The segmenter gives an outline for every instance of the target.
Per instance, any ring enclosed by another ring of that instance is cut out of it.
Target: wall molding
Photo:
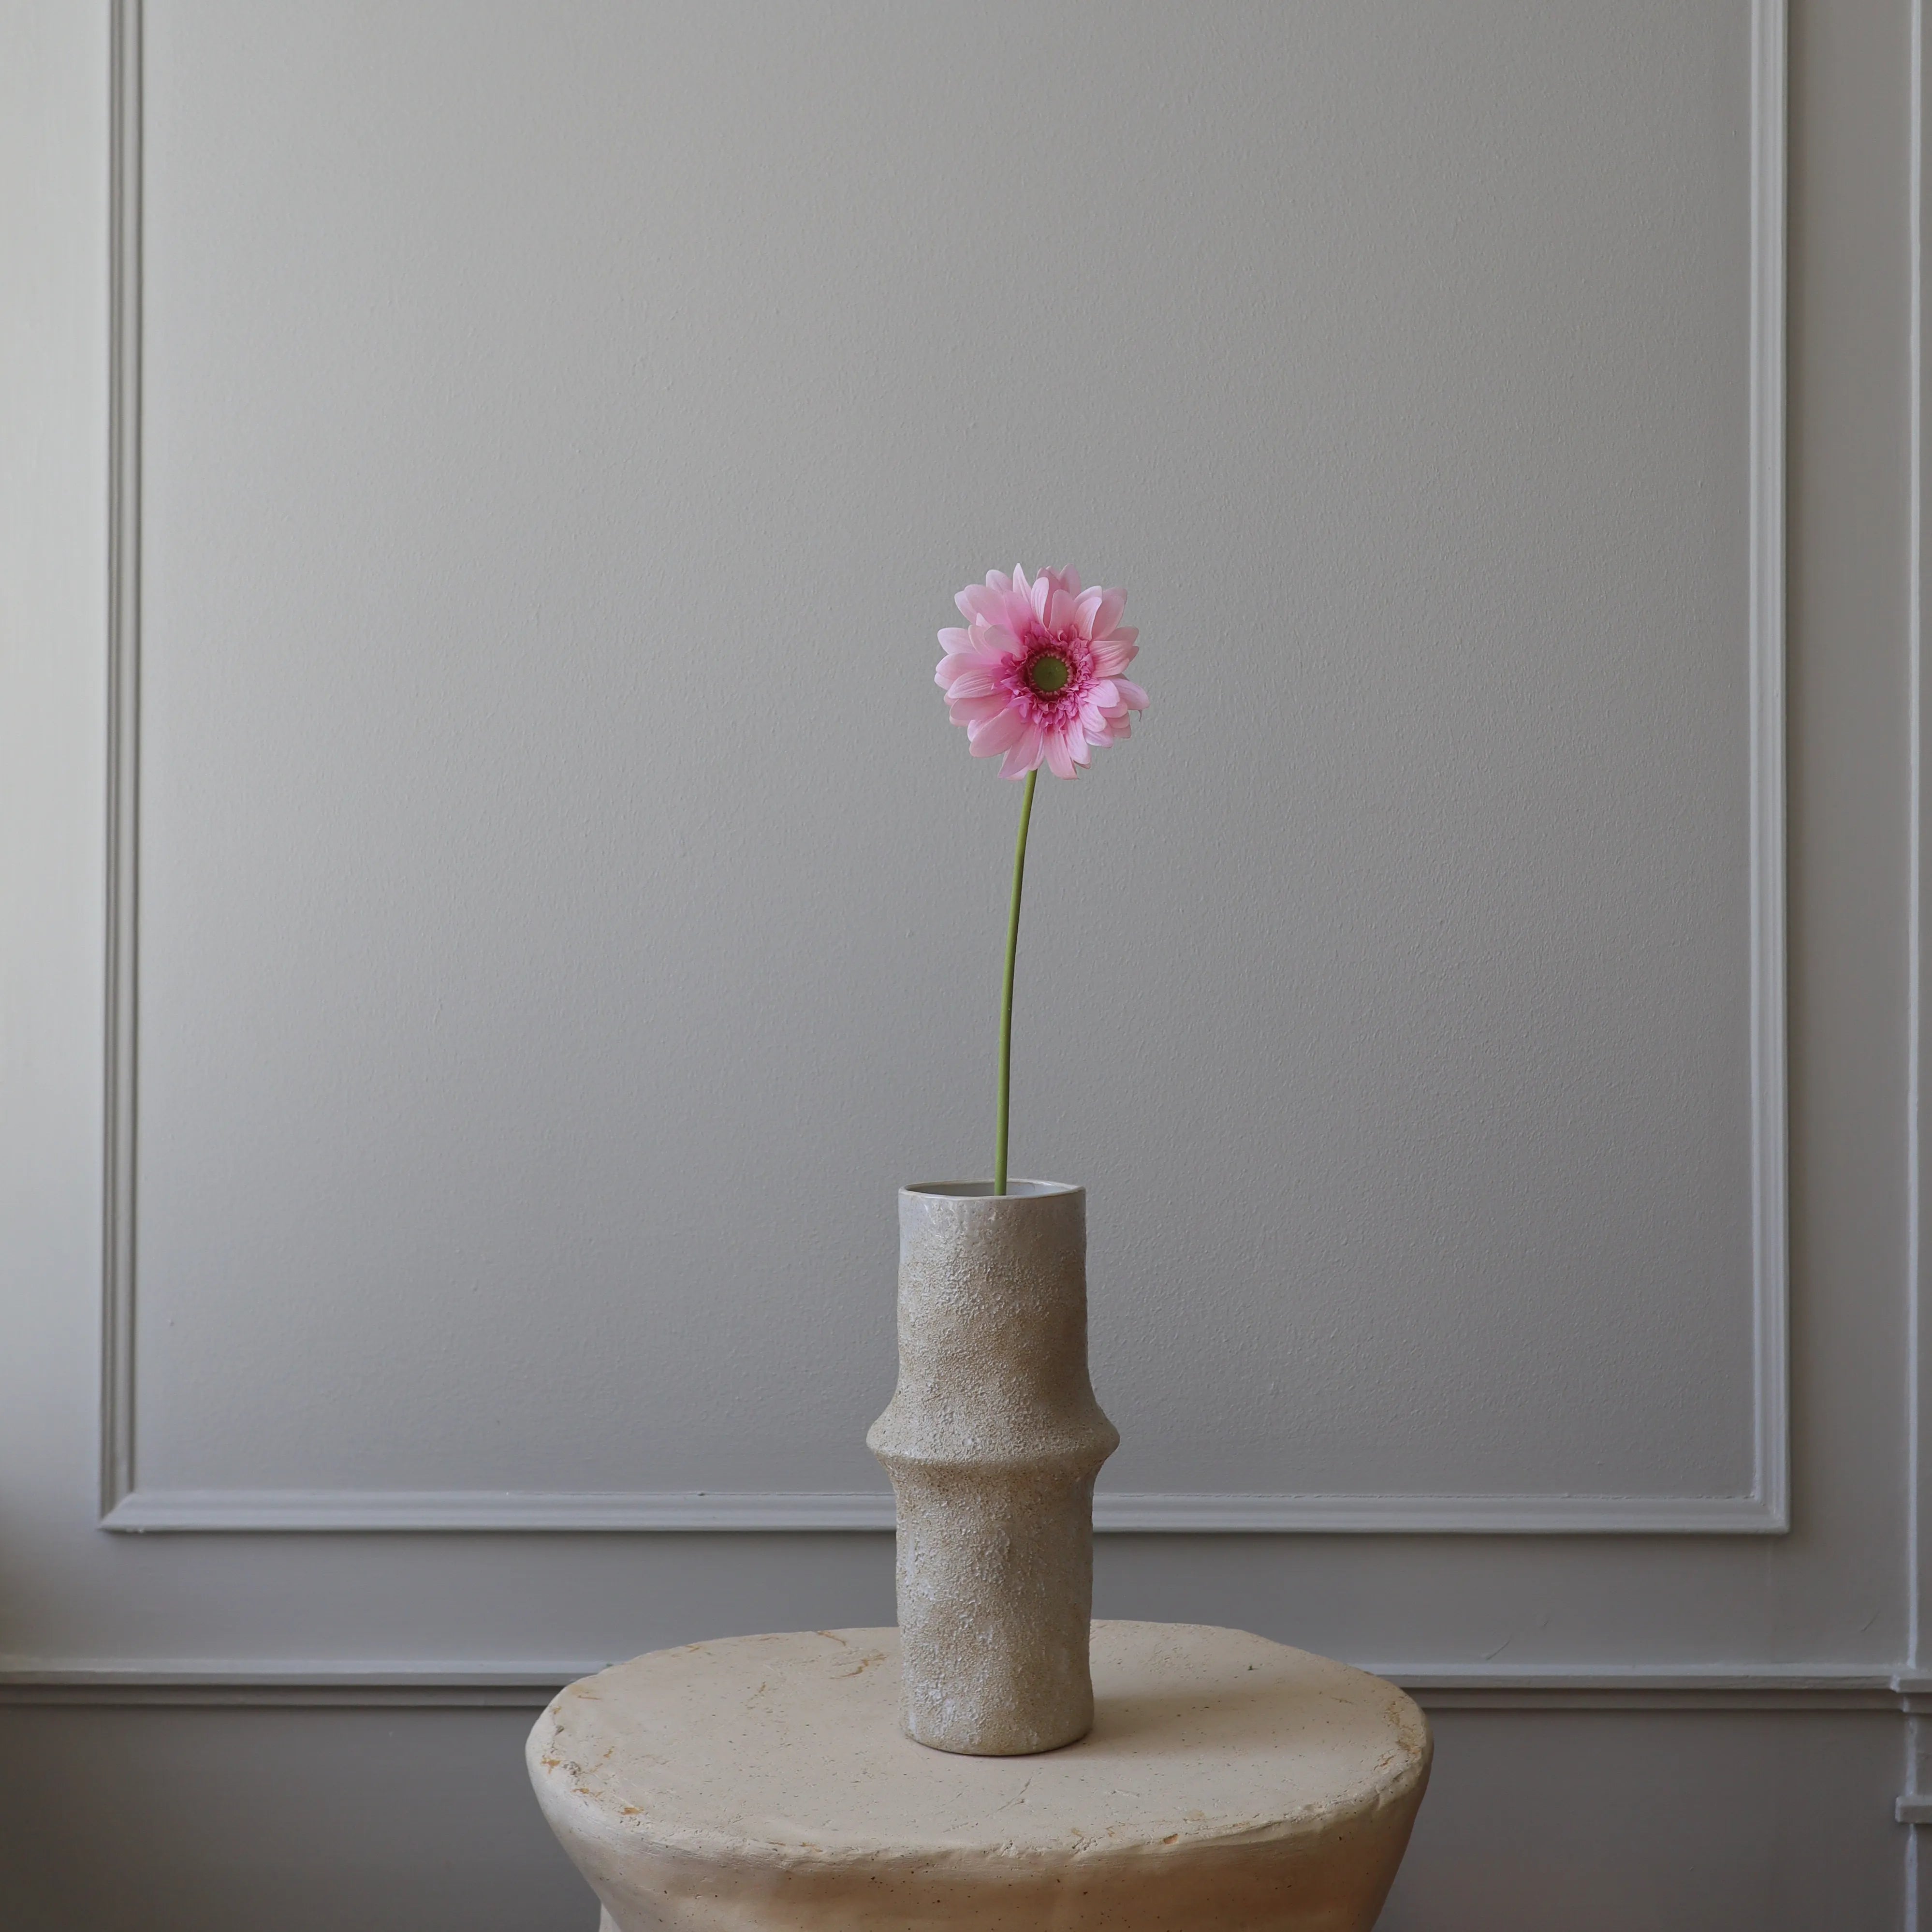
[[[1925,1318],[1932,1298],[1932,1258],[1926,1240],[1926,1204],[1932,1196],[1932,1148],[1926,1132],[1928,1086],[1932,1086],[1932,1039],[1925,1023],[1932,988],[1932,884],[1926,874],[1932,857],[1932,775],[1926,767],[1932,732],[1925,711],[1932,692],[1927,665],[1927,620],[1932,592],[1926,574],[1932,558],[1928,517],[1932,517],[1932,439],[1928,439],[1928,280],[1932,268],[1928,233],[1928,114],[1932,111],[1932,47],[1928,47],[1924,0],[1915,0],[1911,11],[1912,87],[1909,125],[1907,631],[1909,771],[1906,1018],[1906,1353],[1908,1658],[1915,1670],[1926,1663],[1928,1607],[1932,1605],[1932,1537],[1928,1537],[1927,1507],[1932,1496],[1932,1324]]]
[[[1762,1506],[1768,1528],[1790,1528],[1789,1360],[1789,1152],[1787,1058],[1785,597],[1786,571],[1786,221],[1789,113],[1787,0],[1751,0],[1751,275],[1750,358],[1749,610],[1750,741],[1750,812],[1754,1498]]]
[[[844,1492],[552,1492],[507,1491],[136,1490],[116,1502],[102,1520],[106,1528],[132,1533],[270,1532],[320,1533],[891,1532],[895,1522],[890,1491]],[[1095,1496],[1095,1530],[1103,1534],[1426,1533],[1450,1534],[1766,1533],[1781,1529],[1758,1498],[1522,1496],[1321,1496],[1102,1492]]]
[[[482,1708],[541,1709],[566,1684],[605,1667],[592,1660],[487,1664],[410,1663],[362,1660],[320,1662],[60,1660],[16,1658],[0,1661],[0,1706],[227,1708]],[[1908,1700],[1895,1676],[1881,1670],[1813,1666],[1672,1670],[1500,1670],[1489,1666],[1368,1666],[1402,1686],[1427,1710],[1683,1712],[1736,1711],[1904,1712]]]
[[[141,459],[142,248],[142,14],[140,0],[115,0],[111,25],[108,563],[108,669],[104,1190],[104,1298],[101,1352],[100,1482],[104,1514],[135,1487],[134,1352],[138,808]]]
[[[1932,1180],[1925,1127],[1928,1039],[1925,1021],[1932,973],[1932,898],[1925,872],[1932,848],[1932,782],[1928,780],[1927,640],[1928,530],[1928,114],[1932,100],[1924,0],[1913,0],[1910,11],[1906,258],[1908,269],[1906,620],[1908,764],[1907,903],[1905,1327],[1906,1666],[1900,1682],[1908,1694],[1905,1789],[1896,1801],[1894,1816],[1904,1826],[1932,1826],[1932,1793],[1924,1788],[1928,1768],[1927,1716],[1932,1713],[1932,1678],[1926,1672],[1928,1610],[1932,1589],[1932,1537],[1928,1537],[1927,1506],[1932,1496],[1932,1352],[1924,1210]],[[1915,1828],[1905,1858],[1905,1932],[1918,1932],[1927,1920],[1928,1868]]]
[[[1751,0],[1749,596],[1750,1047],[1752,1108],[1752,1478],[1742,1496],[1101,1495],[1095,1526],[1105,1532],[1366,1534],[1776,1534],[1789,1528],[1784,632],[1786,114],[1786,0]],[[136,1268],[140,614],[142,278],[142,0],[113,0],[110,508],[110,703],[100,1522],[110,1531],[158,1532],[877,1531],[891,1528],[891,1502],[884,1492],[593,1495],[527,1491],[178,1490],[142,1489],[136,1474]]]

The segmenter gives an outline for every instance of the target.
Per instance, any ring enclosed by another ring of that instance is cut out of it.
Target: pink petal
[[[1035,581],[1032,587],[1030,601],[1033,614],[1036,619],[1043,623],[1052,588],[1043,572]]]
[[[952,723],[961,724],[982,724],[1009,708],[1010,700],[1004,693],[995,692],[961,696],[956,692],[949,700],[949,712]]]
[[[1016,580],[1003,596],[999,622],[1016,638],[1025,636],[1033,622],[1031,592],[1025,582],[1024,571],[1016,566]]]
[[[968,725],[969,745],[974,756],[988,757],[1010,751],[1019,743],[1030,727],[1022,712],[1010,707],[1003,707],[996,715],[976,724]]]
[[[1120,643],[1116,638],[1096,640],[1092,646],[1094,671],[1096,676],[1111,678],[1117,676],[1138,653],[1136,645]]]
[[[1038,766],[1042,754],[1042,736],[1039,727],[1028,724],[1018,742],[1007,752],[1000,776],[1008,778],[1017,778]]]
[[[1115,628],[1124,606],[1126,592],[1122,590],[1109,588],[1101,593],[1102,599],[1096,612],[1091,634],[1097,638],[1118,637]]]
[[[1107,641],[1132,646],[1136,644],[1138,636],[1137,627],[1116,625],[1107,636]]]
[[[1047,734],[1045,741],[1045,754],[1049,769],[1055,776],[1070,779],[1076,776],[1076,768],[1063,732],[1054,731]]]
[[[1129,710],[1136,712],[1143,712],[1148,708],[1148,700],[1143,689],[1136,683],[1124,679],[1114,680],[1121,701]]]
[[[983,664],[971,660],[967,661],[954,676],[948,688],[953,700],[974,698],[994,692],[998,688],[990,670]]]
[[[950,654],[961,652],[969,647],[969,632],[958,626],[941,629],[938,634],[938,639],[943,652]]]
[[[986,667],[979,658],[973,655],[962,653],[950,655],[941,659],[934,672],[934,681],[944,688],[950,689],[962,676],[971,674],[988,675]]]
[[[1004,600],[992,590],[977,585],[968,586],[956,594],[955,602],[960,612],[970,620],[998,621],[1004,612]]]

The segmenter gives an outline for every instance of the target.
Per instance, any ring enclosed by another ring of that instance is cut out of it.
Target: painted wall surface
[[[932,669],[957,584],[1016,554],[1127,585],[1156,709],[1131,749],[1042,800],[1017,1043],[1019,1168],[1083,1180],[1094,1201],[1096,1367],[1124,1433],[1109,1485],[1144,1492],[1737,1494],[1750,1481],[1747,620],[1749,9],[1733,0],[1377,14],[1349,3],[1219,16],[854,8],[301,10],[155,8],[145,75],[136,1468],[142,1490],[879,1491],[862,1433],[891,1381],[892,1187],[985,1170],[1001,903],[1017,799],[947,727]]]
[[[1090,1186],[1096,1387],[1122,1431],[1096,1564],[1100,1612],[1233,1623],[1399,1675],[1436,1714],[1439,1767],[1389,1927],[1892,1928],[1906,1916],[1919,1568],[1915,1235],[1915,28],[1908,0],[1739,0],[1183,7],[7,4],[0,40],[0,1926],[585,1928],[595,1913],[527,1802],[515,1744],[549,1687],[596,1663],[700,1635],[890,1620],[890,1507],[860,1438],[892,1382],[892,1186],[986,1168],[1000,921],[1017,791],[968,756],[929,678],[952,589],[1017,555],[1126,585],[1152,710],[1076,787],[1042,782],[1022,960],[1015,1166]]]

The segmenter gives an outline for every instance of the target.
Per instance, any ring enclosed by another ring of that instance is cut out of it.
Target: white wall
[[[19,0],[4,14],[0,903],[6,921],[0,1363],[0,1778],[19,1787],[0,1849],[32,1926],[587,1923],[518,1784],[514,1736],[549,1686],[584,1666],[704,1633],[888,1619],[890,1512],[860,1437],[890,1387],[892,1185],[985,1167],[1003,872],[1016,800],[947,726],[929,671],[951,588],[1016,554],[1126,584],[1154,707],[1132,742],[1040,798],[1022,959],[1016,1165],[1090,1186],[1096,1384],[1126,1438],[1102,1507],[1100,1612],[1237,1623],[1398,1674],[1438,1712],[1441,1765],[1390,1925],[1891,1926],[1905,1909],[1916,1540],[1910,1215],[1912,23],[1904,0],[1792,6],[1786,112],[1771,0],[1258,8],[285,7],[69,8]],[[128,1793],[125,1845],[104,1864],[59,1820],[104,1766]]]

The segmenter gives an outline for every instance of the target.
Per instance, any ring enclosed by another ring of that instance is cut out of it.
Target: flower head
[[[1090,762],[1091,751],[1131,735],[1131,716],[1148,708],[1145,692],[1121,674],[1137,653],[1136,629],[1118,625],[1126,593],[1119,590],[1083,589],[1074,573],[1042,570],[1030,585],[1018,566],[1010,578],[997,571],[958,593],[955,601],[969,626],[938,633],[944,653],[934,677],[945,692],[952,722],[965,727],[974,756],[1004,755],[1001,776],[1017,780],[1044,763],[1056,776],[1070,778]]]

